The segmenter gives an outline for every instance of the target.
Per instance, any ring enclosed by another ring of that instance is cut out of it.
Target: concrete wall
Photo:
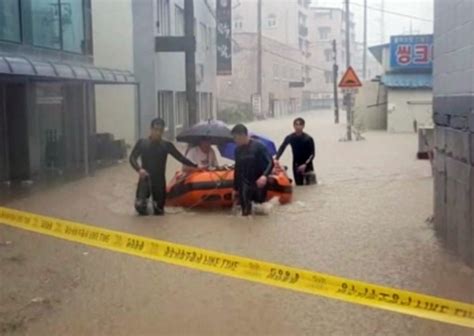
[[[415,132],[415,120],[418,127],[428,127],[433,125],[432,120],[432,90],[416,89],[388,89],[387,99],[388,97],[388,113],[387,128],[389,132],[399,133],[410,132]]]
[[[435,192],[434,203],[435,225],[437,233],[450,249],[456,252],[465,261],[474,267],[474,169],[474,115],[472,108],[474,101],[474,89],[473,85],[474,71],[474,64],[472,60],[474,49],[474,41],[471,28],[474,23],[474,2],[467,0],[455,0],[451,1],[435,0],[434,41],[434,88],[433,115],[436,126],[435,135],[434,188]]]
[[[354,125],[360,130],[387,130],[387,91],[385,87],[378,82],[365,81],[355,97],[354,118]]]
[[[153,0],[141,0],[139,1],[132,1],[133,25],[133,40],[134,62],[134,72],[137,79],[140,83],[140,94],[141,114],[139,117],[140,123],[139,128],[141,137],[145,136],[148,132],[150,121],[157,116],[156,91],[155,72],[154,74],[155,64],[154,35],[155,35],[154,9]]]
[[[94,61],[96,66],[133,71],[133,29],[131,0],[99,0],[92,2],[94,52],[95,54]],[[116,139],[123,139],[132,146],[135,141],[136,120],[135,99],[135,86],[107,85],[95,85],[97,132],[101,133],[105,132],[114,134]]]

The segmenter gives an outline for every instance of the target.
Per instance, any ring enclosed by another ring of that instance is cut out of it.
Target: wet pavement
[[[432,214],[433,187],[429,162],[416,160],[417,138],[414,134],[395,135],[384,132],[365,133],[366,141],[349,143],[337,141],[346,133],[343,125],[335,126],[329,112],[313,112],[306,115],[308,132],[315,137],[317,149],[316,168],[321,185],[296,189],[293,205],[275,208],[271,214],[248,221],[226,212],[192,212],[170,208],[165,218],[139,218],[134,215],[132,208],[136,176],[126,164],[99,171],[94,177],[73,182],[8,203],[11,207],[78,221],[156,238],[289,265],[457,300],[474,303],[474,271],[449,254],[437,240],[428,219]],[[474,335],[472,330],[449,325],[186,269],[92,248],[0,226],[0,334],[15,335]],[[271,136],[279,143],[291,129],[291,118],[252,123],[251,130]],[[170,160],[169,178],[179,165]],[[289,148],[282,161],[288,165],[291,155]]]

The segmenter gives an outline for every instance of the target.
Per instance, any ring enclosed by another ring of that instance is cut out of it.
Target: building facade
[[[309,17],[310,65],[313,69],[313,80],[307,85],[306,104],[307,108],[327,108],[333,106],[334,102],[334,81],[333,66],[335,59],[339,68],[338,82],[342,76],[346,68],[347,51],[346,44],[346,18],[345,11],[338,8],[315,7],[311,7]],[[350,49],[351,57],[351,64],[356,64],[359,62],[355,39],[355,25],[353,13],[351,13]],[[335,41],[336,47],[336,55],[333,49],[333,41]]]
[[[94,64],[99,67],[118,69],[133,72],[133,32],[132,9],[132,0],[113,0],[113,8],[110,1],[97,0],[92,2],[92,7],[94,55]],[[111,134],[117,139],[123,139],[128,146],[133,145],[137,136],[137,117],[138,110],[136,104],[136,88],[128,85],[95,85],[95,107],[97,123],[96,127],[98,133],[106,133]],[[113,13],[113,21],[109,14]]]
[[[303,62],[300,50],[263,36],[262,43],[263,74],[262,85],[262,109],[267,117],[278,117],[288,114],[298,113],[301,109],[302,88],[290,88],[290,82],[302,82],[305,64]],[[235,109],[245,111],[249,114],[252,109],[251,102],[252,96],[257,90],[257,73],[255,67],[257,63],[257,33],[234,33],[233,56],[234,66],[232,76],[218,77],[219,106],[220,116],[223,120],[229,118],[224,114],[230,110]]]
[[[156,117],[162,117],[167,124],[168,136],[172,138],[182,129],[188,125],[187,101],[186,97],[185,58],[184,52],[164,52],[156,53],[155,48],[155,37],[162,36],[184,36],[184,0],[141,0],[132,2],[133,24],[133,42],[135,75],[140,83],[140,99],[141,111],[139,127],[141,136],[147,134],[151,120]],[[215,0],[194,1],[195,23],[194,28],[197,46],[196,53],[196,71],[198,98],[198,111],[200,120],[205,120],[215,116],[216,106],[216,67]]]
[[[387,115],[387,131],[397,133],[417,132],[419,128],[433,127],[432,108],[432,102],[433,96],[432,85],[432,35],[404,35],[391,37],[391,43],[372,47],[369,49],[382,66],[383,72],[379,80],[380,85],[384,87],[386,95],[383,101]]]
[[[79,0],[70,2],[29,0],[5,0],[0,3],[0,181],[32,180],[65,174],[87,173],[94,168],[96,122],[94,108],[94,84],[135,83],[132,73],[96,67],[93,62],[91,0]]]
[[[311,69],[308,65],[310,44],[308,27],[309,1],[303,0],[277,1],[263,0],[262,5],[262,101],[260,114],[265,117],[279,116],[301,111],[304,90],[300,87],[311,81]],[[219,77],[219,110],[225,110],[234,106],[246,106],[248,110],[253,95],[257,93],[257,50],[258,4],[256,0],[238,1],[234,7],[232,15],[233,28],[233,75]],[[290,82],[299,83],[299,88],[289,86]]]
[[[473,90],[474,64],[472,60],[472,51],[474,47],[474,39],[465,37],[471,37],[471,27],[474,22],[473,8],[474,3],[470,1],[453,1],[435,0],[434,5],[434,86],[433,117],[435,122],[434,199],[434,214],[436,231],[449,249],[455,252],[470,265],[474,267],[474,126],[474,114],[472,108],[474,99]]]

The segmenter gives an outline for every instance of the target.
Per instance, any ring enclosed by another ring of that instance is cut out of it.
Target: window
[[[158,117],[162,118],[168,126],[170,122],[169,116],[172,116],[174,111],[173,110],[173,92],[171,91],[158,91],[157,94],[157,117]]]
[[[203,120],[207,120],[212,119],[212,93],[202,93],[198,96],[200,96],[199,104],[200,108],[199,107],[200,113],[200,119]]]
[[[211,50],[211,46],[212,47],[214,43],[213,38],[213,29],[210,27],[208,27],[208,33],[207,31],[209,44],[208,50]]]
[[[267,18],[267,26],[268,28],[272,28],[276,27],[277,24],[276,19],[276,15],[274,14],[269,14]]]
[[[234,28],[237,32],[238,31],[242,30],[243,26],[243,21],[242,17],[238,16],[234,19]]]
[[[273,64],[273,75],[274,79],[278,80],[280,75],[279,72],[279,65],[277,64]]]
[[[176,101],[175,126],[178,127],[183,127],[185,123],[185,118],[187,111],[187,99],[186,92],[179,92],[177,93],[176,94]]]
[[[61,49],[72,52],[83,53],[85,48],[84,13],[84,5],[82,0],[69,1],[69,2],[57,0],[24,0],[22,3],[22,11],[24,38],[26,43],[32,44],[35,46],[56,49]]]
[[[298,14],[298,20],[300,25],[306,26],[306,24],[307,16],[300,12]]]
[[[329,62],[332,60],[333,56],[333,51],[330,49],[325,49],[325,51],[324,52],[326,61]]]
[[[333,73],[330,71],[325,71],[325,80],[327,84],[332,83],[333,81]]]
[[[205,51],[209,49],[210,48],[208,34],[207,26],[202,23],[200,23],[200,39],[201,49]]]
[[[84,50],[84,17],[82,1],[73,1],[65,2],[61,1],[61,16],[62,38],[62,45],[64,50],[73,52],[82,53]]]
[[[158,35],[163,36],[169,36],[170,34],[170,1],[168,0],[157,0],[157,23],[156,21]]]
[[[176,5],[175,6],[175,36],[184,36],[185,29],[184,28],[184,10],[180,7]]]
[[[302,38],[299,38],[299,48],[302,52],[303,51],[305,46],[304,41]]]
[[[15,42],[21,42],[20,18],[19,5],[19,0],[2,0],[0,3],[0,40],[10,41]]]
[[[23,1],[22,4],[23,12],[25,37],[27,41],[36,46],[54,49],[61,49],[60,26],[59,5],[58,1],[44,0],[30,0],[28,1]]]
[[[325,40],[329,39],[329,34],[330,36],[331,31],[330,27],[320,27],[319,30],[319,35],[321,40]]]

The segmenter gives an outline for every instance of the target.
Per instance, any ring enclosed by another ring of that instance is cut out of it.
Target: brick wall
[[[434,87],[433,116],[435,124],[434,196],[434,211],[436,232],[445,243],[448,248],[455,252],[470,265],[474,265],[474,118],[473,108],[474,104],[474,38],[471,32],[474,21],[474,2],[470,0],[435,0],[434,43]]]

